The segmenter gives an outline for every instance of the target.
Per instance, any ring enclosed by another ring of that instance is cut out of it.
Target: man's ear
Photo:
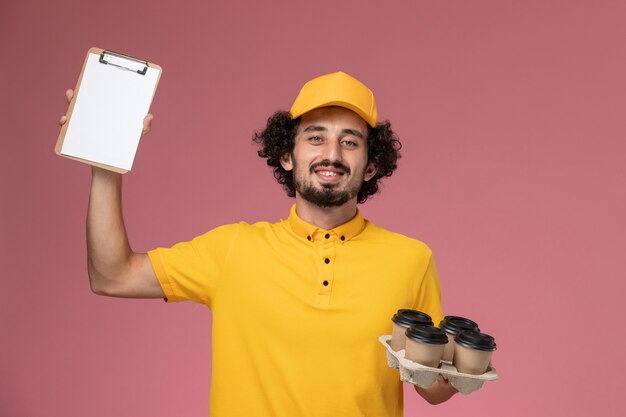
[[[373,162],[369,162],[364,175],[364,181],[368,181],[374,177],[377,171],[377,167],[376,166]]]
[[[287,171],[291,171],[293,169],[293,165],[291,155],[290,153],[285,153],[280,159],[280,163],[283,168]]]

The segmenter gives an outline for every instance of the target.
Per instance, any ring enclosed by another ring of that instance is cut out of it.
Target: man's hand
[[[149,114],[144,118],[143,123],[142,136],[143,136],[150,132],[151,128],[151,124],[154,116],[151,114]],[[65,93],[68,104],[70,104],[72,99],[73,99],[74,93],[73,89],[68,89]],[[59,125],[62,126],[66,123],[67,117],[64,115],[59,118]]]
[[[417,393],[425,399],[429,404],[436,405],[445,402],[458,392],[448,381],[443,375],[439,374],[437,378],[429,388],[422,388],[416,385],[414,386]]]

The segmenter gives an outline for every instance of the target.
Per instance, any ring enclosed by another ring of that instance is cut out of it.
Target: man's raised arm
[[[91,288],[94,293],[101,295],[134,298],[163,298],[164,296],[147,254],[133,252],[128,241],[126,230],[123,222],[121,189],[122,185],[122,175],[97,167],[92,167],[92,178],[87,220],[87,234],[88,270]],[[149,133],[152,115],[148,115],[144,120],[143,134]],[[69,103],[73,97],[73,90],[67,90],[66,96]],[[67,121],[64,115],[58,122],[62,125]]]

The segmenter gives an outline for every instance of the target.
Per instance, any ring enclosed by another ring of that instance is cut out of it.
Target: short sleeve
[[[422,311],[430,315],[435,326],[438,326],[441,320],[443,320],[444,316],[442,309],[442,300],[440,283],[434,259],[431,255],[425,272],[422,278],[418,291],[415,305],[412,307],[417,310]]]
[[[218,290],[228,256],[238,233],[241,228],[241,224],[233,224],[219,227],[210,231],[187,242],[181,242],[169,248],[157,248],[147,253],[167,301],[173,302],[191,300],[210,306]]]

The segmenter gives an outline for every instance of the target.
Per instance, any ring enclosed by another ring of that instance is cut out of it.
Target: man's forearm
[[[92,180],[87,219],[87,243],[89,278],[92,290],[100,295],[106,293],[106,288],[107,279],[118,276],[126,263],[130,261],[132,255],[125,228],[122,214],[121,193],[122,175],[96,167],[92,167]]]

